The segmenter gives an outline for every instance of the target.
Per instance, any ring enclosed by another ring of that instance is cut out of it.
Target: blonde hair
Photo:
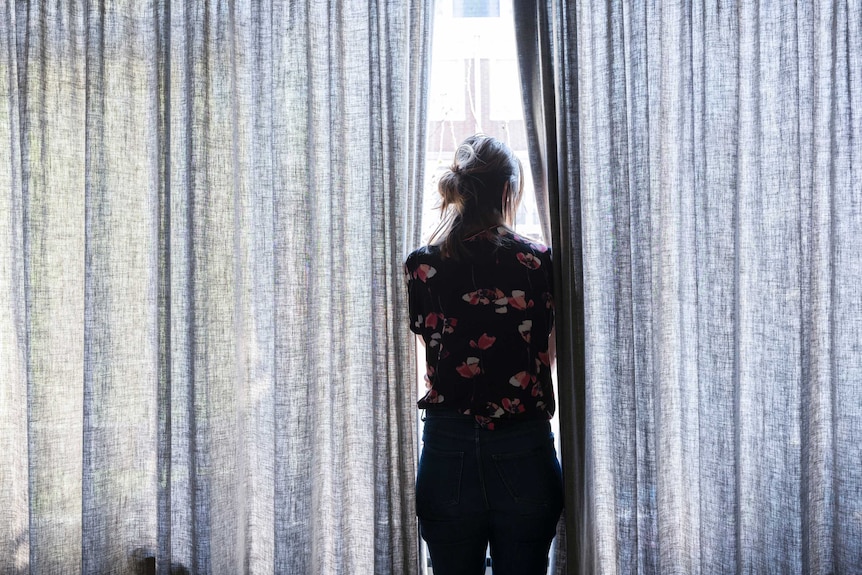
[[[457,259],[467,254],[467,250],[463,243],[466,235],[501,225],[509,227],[513,225],[523,189],[522,167],[520,161],[507,145],[493,137],[477,134],[467,138],[456,150],[453,164],[443,173],[438,182],[438,191],[441,197],[441,221],[428,243],[440,244],[442,257]]]

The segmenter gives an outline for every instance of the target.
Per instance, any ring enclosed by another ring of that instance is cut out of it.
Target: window
[[[444,3],[438,3],[435,15],[432,46],[426,154],[426,182],[424,198],[423,236],[426,240],[439,220],[436,181],[443,169],[450,165],[457,145],[470,135],[480,132],[496,137],[510,146],[524,166],[525,193],[516,222],[517,232],[535,239],[542,239],[530,172],[517,66],[512,0],[454,0],[452,13]],[[468,6],[492,6],[497,17],[477,19],[459,16],[459,9]]]
[[[497,17],[500,16],[500,0],[453,0],[453,16],[457,18]]]

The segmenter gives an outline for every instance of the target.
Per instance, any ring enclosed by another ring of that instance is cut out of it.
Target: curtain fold
[[[0,569],[5,573],[130,573],[155,567],[160,573],[417,573],[419,561],[412,492],[415,453],[414,360],[403,301],[401,262],[416,232],[424,121],[423,95],[431,8],[425,3],[384,2],[15,2],[3,2],[0,31],[3,149],[0,219],[0,317],[0,459]]]
[[[519,56],[519,68],[531,167],[544,234],[552,246],[555,270],[556,342],[557,350],[556,369],[560,426],[561,461],[564,475],[565,497],[564,528],[560,529],[552,553],[552,571],[558,573],[591,573],[589,559],[592,542],[587,538],[590,531],[589,487],[586,483],[586,422],[585,374],[583,246],[581,240],[580,181],[577,37],[577,30],[568,23],[572,16],[564,2],[532,0],[514,2],[516,34]]]
[[[554,83],[559,143],[560,205],[561,244],[583,245],[583,282],[585,362],[585,480],[581,488],[568,473],[570,499],[583,497],[584,541],[576,561],[586,573],[729,573],[758,572],[857,573],[862,562],[859,514],[862,460],[852,441],[862,433],[860,374],[862,243],[860,105],[862,98],[862,6],[857,0],[831,3],[595,3],[554,1],[547,32],[553,40]],[[576,391],[569,368],[560,363],[561,400]],[[561,418],[580,422],[577,404],[561,402]],[[563,299],[578,302],[564,287]]]

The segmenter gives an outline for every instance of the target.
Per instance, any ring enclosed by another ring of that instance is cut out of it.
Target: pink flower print
[[[425,319],[425,327],[434,330],[437,328],[438,322],[439,320],[444,319],[441,313],[431,312]]]
[[[525,410],[525,406],[521,405],[520,400],[516,398],[514,399],[504,398],[502,401],[502,406],[507,412],[512,413],[523,413]]]
[[[420,279],[424,283],[430,278],[436,275],[437,271],[435,268],[427,264],[420,264],[417,268],[413,273],[413,277]]]
[[[479,358],[475,357],[468,357],[468,359],[455,369],[462,377],[469,379],[474,377],[480,373],[481,369],[479,363]]]
[[[548,292],[543,293],[543,298],[545,301],[546,309],[554,309],[554,303],[552,294]]]
[[[498,290],[485,289],[481,289],[466,293],[461,298],[472,305],[479,305],[477,304],[487,305],[493,300],[504,296],[503,292],[497,289]]]
[[[468,343],[471,347],[480,349],[481,350],[486,350],[492,346],[496,340],[496,338],[484,333],[479,338],[477,342],[472,340]]]
[[[433,404],[438,404],[444,402],[444,396],[438,393],[436,390],[432,389],[426,394],[425,398],[425,402]]]
[[[531,253],[522,253],[518,252],[516,257],[520,263],[529,269],[533,270],[538,269],[541,265],[541,261]]]
[[[524,310],[533,307],[534,304],[532,300],[527,300],[525,292],[522,290],[513,290],[510,297],[503,296],[495,300],[495,304],[499,306],[510,306],[517,310]],[[498,309],[498,313],[506,313],[505,311],[501,311]]]
[[[432,385],[432,379],[435,374],[435,368],[430,364],[426,363],[426,372],[423,378],[425,382],[426,389],[431,389]]]
[[[476,415],[475,414],[474,418],[479,425],[483,428],[490,430],[494,430],[494,424],[492,419],[488,417]],[[494,405],[493,403],[488,405]]]
[[[548,249],[545,245],[532,242],[530,242],[530,246],[536,251],[541,252],[539,253],[544,253],[548,251]]]
[[[529,384],[535,382],[535,376],[531,376],[527,371],[521,371],[513,376],[509,381],[510,384],[517,387],[521,387],[522,389],[526,389]]]
[[[476,305],[480,303],[481,299],[479,295],[479,291],[472,291],[474,292],[469,292],[463,295],[462,299],[467,302],[471,305]]]
[[[454,329],[458,322],[457,318],[444,318],[444,322],[443,333],[450,334],[454,332]]]
[[[538,354],[538,358],[541,363],[542,364],[546,366],[550,366],[550,356],[549,352],[539,352]]]
[[[487,405],[488,409],[492,412],[489,414],[491,418],[500,418],[505,412],[504,408],[492,402],[488,402]]]
[[[543,390],[542,392],[541,386],[538,382],[534,382],[531,388],[531,396],[534,397],[543,397],[544,395]]]
[[[532,300],[526,300],[525,296],[525,292],[521,290],[514,290],[511,297],[509,299],[509,305],[518,310],[524,310],[528,308],[533,306]]]
[[[435,347],[439,345],[441,337],[442,337],[440,333],[432,333],[430,339],[426,340],[429,347]]]
[[[518,327],[518,331],[525,342],[530,342],[531,334],[532,320],[527,320],[521,321],[521,323]]]

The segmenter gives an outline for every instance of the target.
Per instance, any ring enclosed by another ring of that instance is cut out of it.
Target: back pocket
[[[435,510],[458,505],[460,498],[464,451],[443,451],[424,445],[421,455],[417,473],[416,488],[417,513],[420,517],[429,513],[433,515]]]
[[[562,495],[561,478],[554,452],[546,446],[538,446],[531,449],[519,452],[492,455],[495,467],[510,496],[518,503],[545,506],[554,505],[561,501]]]

